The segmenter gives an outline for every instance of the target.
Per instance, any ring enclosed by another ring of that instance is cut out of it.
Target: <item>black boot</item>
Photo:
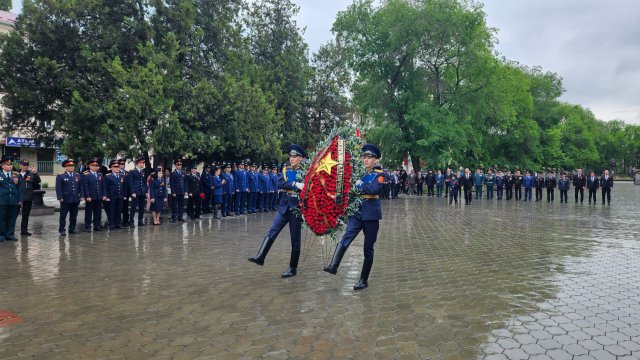
[[[271,239],[267,236],[264,237],[261,247],[259,250],[258,254],[254,257],[250,257],[248,260],[261,266],[263,266],[265,258],[271,247],[275,239]]]
[[[369,259],[365,259],[362,270],[360,279],[358,283],[354,286],[354,290],[361,290],[367,287],[368,287],[368,278],[372,267],[373,259],[373,258]]]
[[[292,251],[290,261],[290,265],[288,269],[282,274],[282,278],[286,278],[290,277],[295,276],[297,272],[296,271],[300,255],[300,251]]]
[[[335,250],[333,257],[329,265],[324,268],[324,271],[335,275],[337,272],[338,268],[345,253],[347,249],[348,248],[341,243],[338,243]]]

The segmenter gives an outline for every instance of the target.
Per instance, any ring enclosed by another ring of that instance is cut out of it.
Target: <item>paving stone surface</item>
[[[471,206],[451,206],[439,198],[406,196],[383,203],[384,218],[376,247],[376,255],[368,290],[353,292],[362,264],[362,234],[350,246],[336,277],[321,271],[333,251],[330,240],[306,235],[298,275],[287,280],[279,277],[288,264],[290,247],[287,228],[282,231],[262,268],[246,261],[254,255],[274,216],[270,213],[215,220],[208,215],[199,221],[57,237],[57,215],[32,217],[32,238],[0,243],[0,307],[23,318],[23,322],[0,327],[0,359],[440,359],[640,359],[640,185],[615,184],[612,206],[474,200]]]

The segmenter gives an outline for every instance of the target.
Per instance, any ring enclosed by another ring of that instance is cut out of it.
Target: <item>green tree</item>
[[[305,112],[305,106],[306,93],[312,73],[307,54],[308,48],[303,39],[303,30],[299,28],[294,19],[300,9],[289,0],[264,0],[252,2],[248,15],[245,21],[249,44],[249,50],[257,67],[251,79],[257,82],[264,91],[270,93],[275,101],[277,110],[282,114],[284,120],[280,132],[283,143],[296,142],[303,146],[312,145],[310,141],[311,136]]]
[[[12,8],[12,1],[10,0],[0,0],[0,10],[6,11],[10,11]]]

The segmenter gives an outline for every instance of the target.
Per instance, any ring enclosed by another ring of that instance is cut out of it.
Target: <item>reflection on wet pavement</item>
[[[609,359],[640,358],[640,248],[637,244],[640,186],[617,184],[613,206],[475,201],[471,206],[447,206],[442,199],[407,197],[383,203],[384,215],[368,290],[353,292],[362,264],[362,234],[349,248],[336,277],[322,272],[328,249],[308,234],[303,252],[308,252],[295,278],[279,278],[289,261],[288,231],[284,229],[262,268],[249,263],[273,217],[272,213],[229,219],[170,224],[57,238],[57,217],[33,217],[34,236],[16,243],[0,243],[0,307],[25,319],[22,323],[0,327],[0,359],[31,357],[46,359],[62,358],[181,359],[297,358],[302,359]]]

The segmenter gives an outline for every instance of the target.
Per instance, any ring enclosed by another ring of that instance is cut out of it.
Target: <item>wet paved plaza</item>
[[[273,217],[273,212],[214,221],[207,214],[202,221],[57,237],[57,216],[32,217],[34,235],[27,240],[0,243],[0,307],[22,318],[22,322],[0,327],[0,358],[152,359],[520,359],[640,359],[640,186],[616,183],[612,206],[566,204],[476,201],[470,206],[451,206],[437,198],[411,196],[382,203],[384,212],[369,289],[353,292],[362,264],[362,234],[351,246],[336,277],[321,271],[332,250],[309,234],[297,277],[280,279],[288,264],[290,246],[286,227],[274,246],[263,268],[248,262],[247,257],[254,255]]]

